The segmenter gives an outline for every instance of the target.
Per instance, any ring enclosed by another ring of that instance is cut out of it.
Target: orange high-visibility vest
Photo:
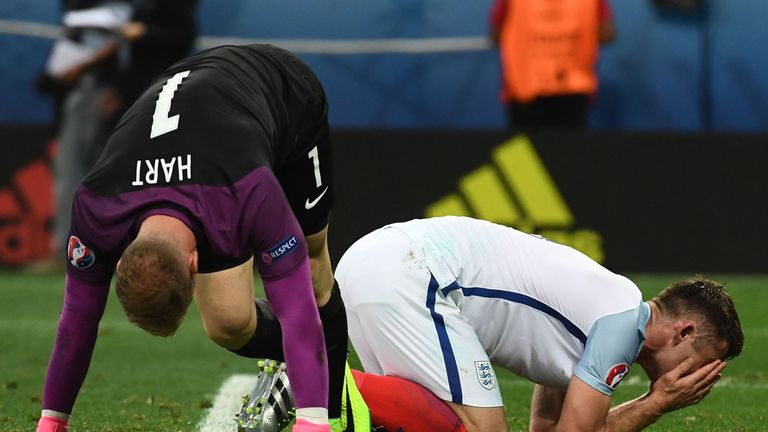
[[[503,81],[503,96],[506,101],[528,102],[537,97],[568,94],[592,94],[598,89],[595,67],[598,51],[599,0],[509,0],[500,35],[500,51]]]

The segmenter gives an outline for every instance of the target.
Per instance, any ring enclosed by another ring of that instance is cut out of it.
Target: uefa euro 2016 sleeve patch
[[[275,245],[263,252],[261,256],[262,261],[266,264],[269,265],[280,260],[294,251],[298,249],[299,243],[295,236],[296,235],[290,235]]]
[[[611,387],[615,389],[623,378],[627,374],[629,370],[629,366],[625,363],[621,363],[613,366],[610,370],[606,378],[605,383]]]
[[[89,267],[94,264],[96,257],[95,253],[91,249],[84,245],[78,237],[72,235],[69,239],[67,247],[67,256],[68,260],[72,266],[78,269],[84,269]]]

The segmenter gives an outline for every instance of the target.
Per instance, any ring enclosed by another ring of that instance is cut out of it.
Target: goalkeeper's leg
[[[347,353],[347,325],[346,312],[338,287],[334,287],[326,304],[319,308],[320,315],[326,340],[329,371],[329,416],[334,432],[351,431],[368,431],[365,426],[355,426],[352,413],[367,412],[367,408],[361,398],[356,400],[347,396],[351,394],[344,385],[345,381],[345,369]],[[239,355],[254,358],[266,358],[284,361],[282,350],[282,333],[279,322],[275,318],[268,303],[265,299],[256,299],[256,307],[258,316],[256,330],[252,338],[242,348],[232,351]],[[349,378],[348,383],[354,386],[354,381]],[[346,405],[346,411],[342,412],[342,405]]]

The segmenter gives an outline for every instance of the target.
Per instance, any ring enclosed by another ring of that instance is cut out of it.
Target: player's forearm
[[[106,286],[85,284],[67,277],[64,302],[59,322],[55,345],[51,357],[46,375],[43,400],[43,409],[56,411],[62,413],[70,413],[88,370],[97,336],[99,322],[103,313],[106,300],[107,290]]]
[[[566,393],[564,389],[558,389],[537,384],[534,388],[531,405],[531,413],[529,429],[532,432],[552,432],[556,431],[557,426],[562,409]]]
[[[632,432],[641,430],[657,421],[663,413],[661,409],[653,402],[648,393],[638,398],[612,408],[609,412],[607,419],[607,431],[612,432]]]
[[[87,373],[95,344],[98,328],[98,319],[93,320],[70,316],[65,311],[61,318],[55,344],[46,375],[42,409],[52,410],[63,413],[71,413],[75,400]]]
[[[283,347],[287,368],[287,373],[291,382],[297,408],[310,407],[320,407],[327,408],[328,380],[326,351],[322,327],[312,289],[308,260],[305,258],[300,267],[289,276],[276,280],[264,280],[264,286],[267,297],[283,331]]]
[[[116,42],[110,42],[103,47],[90,59],[84,64],[81,66],[85,69],[89,69],[97,66],[112,58],[117,52],[119,48],[119,44]]]

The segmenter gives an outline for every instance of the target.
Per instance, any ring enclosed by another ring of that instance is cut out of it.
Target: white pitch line
[[[223,432],[236,430],[234,416],[241,409],[241,397],[251,391],[257,379],[257,375],[236,374],[230,377],[222,384],[206,417],[198,425],[199,432]]]
[[[207,416],[198,425],[199,432],[226,432],[235,430],[234,416],[241,407],[241,397],[252,389],[257,379],[257,375],[238,374],[230,377],[222,384],[212,406],[209,410]],[[744,390],[768,390],[768,383],[756,383],[734,382],[729,377],[725,377],[722,381],[718,382],[714,387],[733,388]],[[641,387],[648,388],[650,383],[638,376],[634,376],[627,379],[622,385],[626,387]],[[499,385],[516,387],[521,386],[530,387],[533,383],[523,380],[513,380],[509,381],[502,381]]]
[[[235,431],[234,415],[241,409],[241,397],[252,389],[257,379],[257,375],[237,374],[228,378],[219,389],[212,406],[208,411],[207,416],[198,425],[199,432],[220,432]],[[714,385],[718,387],[727,387],[750,390],[763,390],[768,389],[768,384],[762,383],[736,383],[726,378]],[[623,385],[631,387],[648,387],[650,383],[636,376],[629,378]],[[513,380],[499,383],[504,386],[531,386],[532,382],[521,380]]]

